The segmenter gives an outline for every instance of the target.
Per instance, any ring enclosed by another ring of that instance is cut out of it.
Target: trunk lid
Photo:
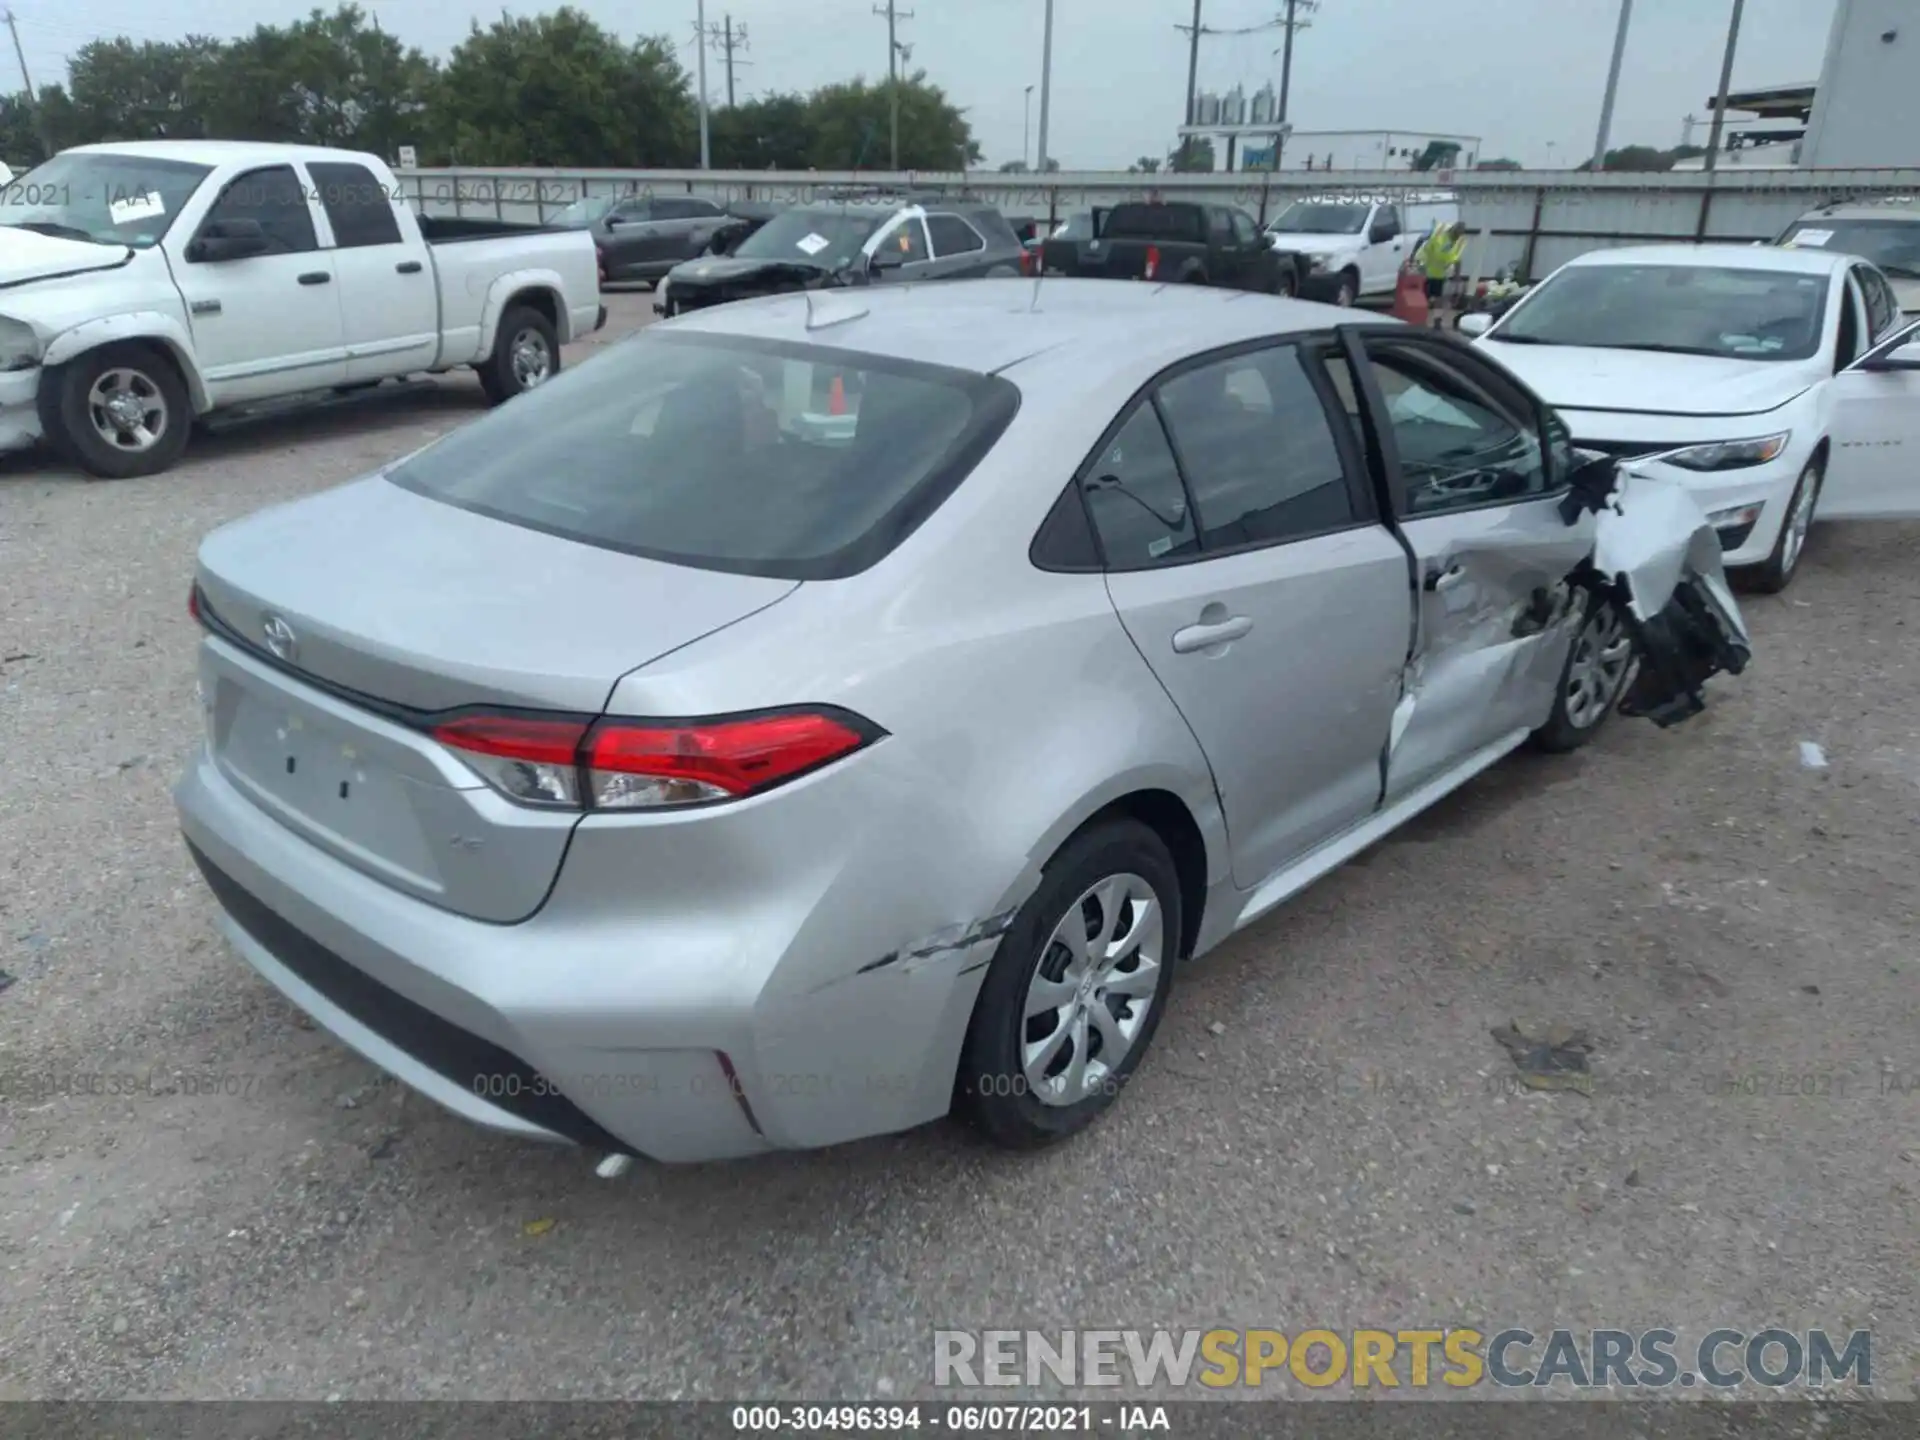
[[[224,775],[262,809],[336,858],[411,895],[476,918],[506,923],[538,909],[557,872],[578,813],[517,806],[496,792],[423,730],[423,714],[473,705],[599,714],[619,676],[782,600],[798,583],[677,566],[579,544],[422,497],[376,477],[257,515],[215,532],[202,545],[197,580],[216,635],[203,649],[201,679],[210,748]]]

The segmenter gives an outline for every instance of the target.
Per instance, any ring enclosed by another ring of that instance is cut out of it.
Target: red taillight
[[[190,586],[189,603],[187,608],[190,619],[197,623],[202,621],[200,591],[197,583]]]
[[[621,721],[600,721],[588,738],[585,757],[596,807],[637,808],[744,797],[859,749],[867,737],[847,724],[823,714],[802,712],[683,727],[655,727]]]
[[[1160,257],[1160,253],[1157,246],[1149,246],[1146,259],[1145,278],[1149,280],[1156,278]]]
[[[593,722],[571,717],[467,715],[434,727],[433,737],[460,753],[466,763],[502,793],[522,803],[551,807],[638,810],[732,800],[762,791],[860,748],[877,733],[854,719],[806,710],[687,725],[608,719]]]

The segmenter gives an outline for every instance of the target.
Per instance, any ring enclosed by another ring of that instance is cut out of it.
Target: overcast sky
[[[1620,0],[1325,0],[1296,43],[1291,118],[1299,130],[1394,129],[1480,135],[1486,155],[1568,166],[1591,151]],[[1056,0],[1050,151],[1067,169],[1123,167],[1141,154],[1165,154],[1181,115],[1187,71],[1187,41],[1174,27],[1191,19],[1191,0]],[[991,165],[1021,157],[1027,85],[1040,83],[1044,0],[901,0],[900,39],[914,47],[911,59],[966,110]],[[1613,143],[1677,144],[1686,114],[1704,115],[1717,81],[1732,0],[1640,0],[1635,8],[1613,131]],[[871,0],[706,0],[709,23],[731,16],[750,38],[735,80],[742,97],[886,71],[886,25]],[[62,79],[66,56],[94,37],[172,40],[191,30],[226,37],[305,14],[311,0],[145,0],[138,6],[109,5],[100,0],[16,0],[19,31],[36,82]],[[1748,0],[1734,76],[1735,89],[1815,81],[1824,51],[1835,0]],[[444,57],[477,15],[488,21],[500,12],[436,0],[381,0],[365,7],[407,42]],[[1202,40],[1200,88],[1257,87],[1278,76],[1280,31]],[[580,7],[621,35],[667,34],[679,41],[690,72],[695,0],[583,0]],[[1204,24],[1226,30],[1270,21],[1285,0],[1204,0]],[[722,103],[726,84],[717,58],[709,57],[710,97]],[[1036,88],[1031,115],[1037,133],[1040,107]],[[514,3],[516,14],[544,7]]]

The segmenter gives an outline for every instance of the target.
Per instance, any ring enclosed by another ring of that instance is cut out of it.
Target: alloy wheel
[[[552,372],[552,355],[546,339],[538,330],[529,327],[519,331],[514,337],[509,350],[511,368],[518,388],[523,391],[535,388],[546,380]]]
[[[1566,678],[1565,708],[1568,722],[1578,730],[1590,729],[1604,718],[1623,690],[1632,657],[1632,645],[1619,610],[1612,604],[1602,603],[1590,612],[1576,639]]]
[[[110,447],[123,453],[138,454],[152,449],[166,433],[170,417],[168,402],[153,378],[141,371],[121,366],[103,371],[87,392],[87,412],[97,436]]]

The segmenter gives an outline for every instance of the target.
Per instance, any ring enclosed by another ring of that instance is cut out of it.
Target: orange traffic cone
[[[844,381],[841,375],[836,374],[832,380],[829,401],[829,414],[833,416],[845,416],[848,412]]]
[[[1424,328],[1430,323],[1431,314],[1427,298],[1424,277],[1416,270],[1409,268],[1401,271],[1398,277],[1392,312],[1395,317],[1409,324]]]

